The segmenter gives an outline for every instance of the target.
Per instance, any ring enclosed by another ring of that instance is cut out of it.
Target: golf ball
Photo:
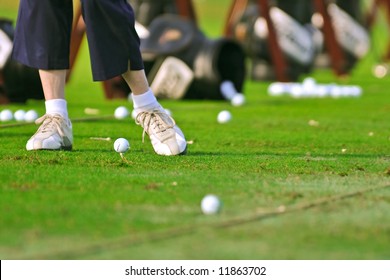
[[[304,97],[315,97],[316,95],[316,90],[317,86],[316,81],[314,78],[308,77],[303,80],[302,85],[304,92]]]
[[[325,97],[330,94],[330,92],[327,86],[325,85],[317,85],[315,91],[315,95],[316,97],[321,98]]]
[[[220,86],[220,90],[223,97],[227,100],[232,100],[232,99],[236,93],[237,95],[237,91],[235,87],[235,86],[232,81],[226,80],[227,81],[223,81]]]
[[[6,109],[2,111],[1,110],[0,116],[0,120],[4,122],[9,121],[11,121],[13,118],[13,114],[11,110],[7,109]]]
[[[137,114],[136,110],[132,110],[131,115],[132,119],[134,119],[135,120],[137,116]]]
[[[245,102],[245,97],[242,93],[238,93],[236,94],[235,94],[231,100],[231,104],[234,106],[242,106]]]
[[[311,90],[316,86],[316,81],[315,79],[311,77],[309,77],[305,78],[302,82],[302,86],[306,89],[310,91]]]
[[[332,85],[331,88],[330,92],[330,96],[334,98],[338,98],[342,96],[342,90],[341,86],[336,85]]]
[[[268,94],[272,96],[280,96],[284,94],[288,91],[288,87],[285,83],[275,82],[276,83],[271,83],[268,88]]]
[[[222,124],[223,123],[225,123],[229,122],[232,118],[232,116],[230,112],[226,110],[224,110],[220,112],[217,117],[217,121]]]
[[[201,209],[204,214],[209,215],[215,214],[219,212],[221,209],[222,204],[218,196],[212,194],[208,194],[202,199],[201,204]]]
[[[124,119],[129,116],[129,110],[124,106],[120,106],[118,107],[117,107],[114,113],[115,118],[118,119]]]
[[[300,98],[304,96],[305,92],[303,86],[300,84],[295,84],[291,86],[290,91],[290,95],[295,98]]]
[[[24,110],[20,109],[14,112],[14,118],[16,121],[21,122],[25,120],[25,116],[26,112]]]
[[[120,153],[124,153],[128,151],[130,147],[130,145],[127,139],[123,138],[118,138],[114,143],[114,148],[116,152]]]
[[[38,117],[38,113],[34,110],[31,110],[27,111],[24,117],[26,122],[34,122]]]
[[[372,71],[375,77],[379,78],[383,78],[387,75],[389,70],[387,65],[383,64],[378,64],[373,67]]]
[[[351,96],[355,97],[359,97],[361,96],[363,91],[361,87],[359,86],[351,86]]]

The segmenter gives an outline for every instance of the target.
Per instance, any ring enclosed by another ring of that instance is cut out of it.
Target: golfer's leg
[[[66,70],[69,66],[69,52],[73,10],[72,5],[72,1],[64,0],[21,0],[20,5],[18,19],[15,32],[13,58],[31,67],[38,68],[46,100],[45,104],[46,110],[45,116],[37,120],[43,124],[38,130],[28,141],[26,145],[26,150],[36,150],[47,149],[51,150],[66,149],[71,149],[73,141],[72,127],[68,117],[64,91]]]
[[[65,83],[67,70],[39,70],[39,74],[40,76],[43,89],[44,92],[45,100],[61,99],[65,99]]]
[[[139,95],[144,93],[148,91],[149,89],[149,85],[144,70],[129,70],[122,75],[122,76],[129,86],[131,88],[133,95]]]
[[[86,24],[87,35],[90,51],[92,71],[94,80],[98,81],[105,80],[118,76],[128,71],[130,64],[131,70],[141,70],[144,68],[142,58],[139,47],[140,41],[134,27],[135,20],[133,10],[126,0],[81,0],[83,16]]]
[[[73,12],[72,1],[68,0],[20,0],[19,11],[15,31],[13,54],[13,58],[21,63],[34,68],[49,70],[69,68],[69,58],[70,38]]]
[[[44,93],[46,101],[46,113],[57,113],[67,118],[67,113],[64,89],[66,70],[69,66],[69,56],[70,38],[72,23],[73,8],[72,1],[56,0],[20,0],[19,12],[15,32],[13,57],[22,63],[34,68],[38,68]],[[50,100],[57,100],[48,102]]]
[[[140,42],[134,27],[135,20],[133,10],[126,0],[82,0],[83,14],[87,29],[87,34],[90,50],[93,76],[95,80],[103,80],[122,75],[129,85],[133,93],[133,100],[134,108],[137,114],[137,124],[141,125],[148,134],[155,152],[162,155],[175,155],[183,153],[186,149],[186,142],[182,132],[175,123],[173,119],[166,114],[164,110],[157,101],[153,93],[150,89],[145,75],[142,58],[139,46]]]
[[[41,80],[45,97],[45,103],[46,113],[42,118],[38,119],[38,123],[43,123],[37,131],[27,142],[26,147],[27,150],[58,150],[62,149],[71,150],[73,143],[73,138],[72,125],[68,117],[67,104],[64,91],[65,86],[66,70],[39,70]]]

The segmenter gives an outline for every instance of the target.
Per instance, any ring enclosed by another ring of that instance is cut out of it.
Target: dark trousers
[[[82,12],[86,27],[93,77],[97,81],[109,79],[124,73],[129,69],[129,63],[131,70],[140,70],[144,68],[140,51],[140,41],[134,27],[135,18],[133,10],[126,0],[81,0]],[[14,38],[13,58],[21,63],[34,68],[48,70],[69,69],[70,40],[73,20],[73,9],[72,0],[21,0]]]

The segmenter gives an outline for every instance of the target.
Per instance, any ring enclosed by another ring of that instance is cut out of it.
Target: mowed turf
[[[357,66],[351,77],[338,81],[330,70],[316,70],[311,74],[321,83],[357,84],[363,87],[363,96],[359,98],[294,99],[289,97],[271,98],[267,93],[268,82],[248,81],[245,86],[246,104],[242,107],[233,107],[225,101],[160,101],[169,108],[190,142],[187,156],[163,157],[155,155],[147,137],[142,144],[142,129],[131,120],[104,119],[97,121],[74,122],[75,149],[71,152],[26,152],[25,143],[36,130],[34,125],[0,128],[0,173],[0,259],[369,259],[390,259],[390,111],[389,78],[377,79],[370,74],[375,57],[371,54]],[[91,81],[87,44],[84,43],[71,82],[66,86],[71,118],[85,118],[84,108],[98,108],[101,116],[112,115],[118,105],[132,106],[125,100],[105,100],[101,85]],[[211,18],[217,5],[225,1],[205,2],[195,1],[202,12],[201,22],[209,34],[220,34],[224,14]],[[207,193],[215,193],[223,202],[222,212],[213,217],[201,214],[200,201]],[[113,150],[113,142],[118,136],[130,140],[131,148],[126,155],[127,163]],[[44,114],[43,101],[31,101],[24,105],[13,104],[0,109],[35,109]],[[230,123],[222,125],[216,122],[218,111],[229,109],[234,116]],[[110,137],[113,141],[95,141],[91,137]],[[308,125],[311,120],[317,121],[318,126]]]

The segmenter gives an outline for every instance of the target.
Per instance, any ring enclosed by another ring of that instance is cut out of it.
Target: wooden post
[[[9,100],[2,88],[4,87],[4,81],[2,72],[0,69],[0,104],[8,104],[9,102]]]
[[[179,15],[183,17],[192,20],[196,25],[197,23],[197,19],[194,7],[191,0],[175,0],[176,7]]]
[[[379,9],[380,7],[384,8],[385,15],[387,19],[388,27],[390,30],[390,1],[388,0],[375,0],[369,8],[366,15],[365,16],[365,22],[366,26],[371,33],[374,24],[378,15]],[[386,52],[381,59],[384,61],[389,61],[390,59],[390,43],[389,41]]]
[[[238,16],[244,12],[248,4],[248,0],[234,0],[231,5],[228,13],[228,17],[224,28],[224,32],[225,36],[230,37],[232,37],[234,32],[233,27],[236,20]]]
[[[372,27],[374,23],[378,13],[378,7],[381,0],[374,0],[372,4],[369,8],[366,15],[365,16],[365,21],[366,27],[370,30]]]
[[[387,19],[388,27],[390,30],[390,1],[388,0],[382,0],[382,4],[384,7]],[[388,42],[387,51],[383,58],[385,61],[389,61],[390,59],[390,42]]]
[[[71,76],[74,65],[75,62],[85,33],[86,27],[83,18],[81,14],[81,7],[78,7],[76,10],[74,23],[72,32],[71,36],[70,57],[70,67],[68,71],[67,72],[66,81],[68,82]]]
[[[258,0],[259,14],[265,19],[267,23],[268,31],[269,36],[268,41],[269,50],[271,54],[271,57],[275,71],[276,79],[281,82],[287,82],[290,80],[286,74],[287,70],[287,63],[279,45],[279,44],[275,28],[272,20],[270,16],[270,8],[268,0]]]
[[[314,4],[316,9],[321,15],[324,23],[323,27],[323,31],[325,39],[325,45],[328,52],[330,56],[332,68],[337,76],[342,76],[347,74],[345,67],[346,62],[341,47],[336,38],[335,30],[334,30],[330,16],[328,12],[328,4],[327,0],[314,0]]]

